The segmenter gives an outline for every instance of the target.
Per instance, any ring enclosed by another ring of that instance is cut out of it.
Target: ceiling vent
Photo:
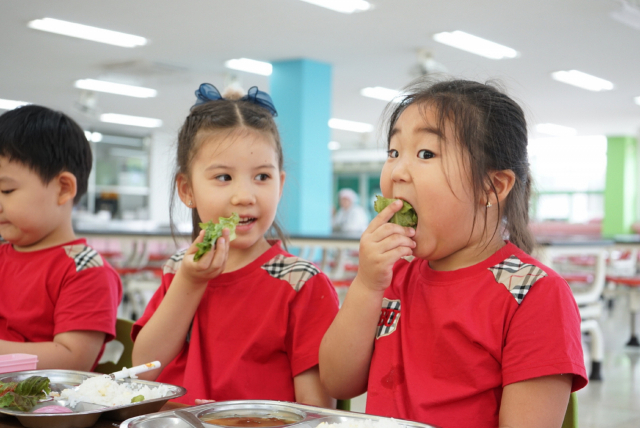
[[[113,79],[123,82],[127,81],[132,81],[136,82],[167,78],[175,78],[187,74],[189,70],[185,67],[159,62],[143,60],[133,60],[124,62],[108,63],[103,65],[102,69],[106,76]]]
[[[640,0],[621,0],[618,9],[612,12],[611,12],[610,16],[614,19],[624,24],[634,28],[640,31]]]

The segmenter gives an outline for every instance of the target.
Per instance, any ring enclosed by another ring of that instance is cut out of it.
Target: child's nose
[[[255,195],[249,189],[243,188],[238,188],[234,193],[231,199],[231,203],[234,205],[250,205],[255,204],[256,200]]]
[[[391,179],[395,182],[410,181],[410,176],[408,168],[405,161],[398,160],[395,164],[391,172]]]

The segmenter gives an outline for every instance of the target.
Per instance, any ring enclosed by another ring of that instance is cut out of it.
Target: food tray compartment
[[[88,404],[83,407],[81,402],[76,408],[82,410],[75,413],[49,414],[37,414],[4,409],[0,409],[0,414],[15,416],[23,426],[30,428],[85,428],[94,425],[102,415],[106,418],[120,421],[149,413],[156,412],[169,400],[174,399],[186,394],[186,389],[178,386],[137,379],[126,379],[127,383],[143,384],[152,387],[165,386],[169,388],[169,396],[118,406],[110,407],[93,404]],[[88,372],[65,370],[30,370],[0,375],[0,382],[19,382],[31,376],[44,376],[49,378],[52,392],[60,392],[64,389],[77,386],[90,377],[99,376],[103,374]],[[44,403],[42,405],[66,404],[65,400],[61,398]]]
[[[206,423],[203,419],[213,417],[243,416],[282,415],[298,415],[299,419],[291,423],[287,423],[276,426],[290,428],[316,428],[321,422],[334,423],[347,422],[357,419],[388,420],[388,418],[339,410],[327,409],[294,403],[264,400],[241,400],[237,401],[218,402],[157,413],[153,415],[145,415],[132,418],[121,423],[120,428],[162,428],[169,427],[190,428],[194,427],[181,419],[176,412],[189,412],[198,418],[206,428],[218,427],[222,425]],[[393,420],[404,428],[437,428],[430,425],[398,419]]]

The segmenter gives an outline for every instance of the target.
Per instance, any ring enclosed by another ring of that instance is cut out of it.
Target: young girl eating
[[[320,350],[321,379],[332,396],[347,399],[367,391],[367,413],[419,421],[443,427],[561,427],[570,393],[588,384],[582,355],[579,311],[568,285],[559,275],[530,256],[535,242],[528,229],[528,213],[531,182],[527,154],[527,129],[523,111],[513,100],[492,86],[469,81],[456,80],[429,84],[423,80],[411,86],[402,101],[392,107],[388,129],[388,158],[380,175],[383,197],[401,199],[383,209],[360,238],[360,267],[341,309],[324,338]],[[415,229],[388,222],[405,201],[412,205],[418,217]]]
[[[198,100],[179,132],[177,152],[177,171],[174,183],[181,201],[193,211],[193,244],[185,251],[178,252],[165,264],[162,284],[150,302],[143,316],[134,325],[132,335],[135,341],[133,356],[134,365],[156,360],[161,361],[162,369],[148,372],[144,378],[184,386],[189,392],[178,401],[193,404],[194,399],[232,400],[239,399],[266,399],[292,401],[328,407],[333,401],[321,387],[318,370],[318,352],[320,341],[338,310],[337,295],[329,279],[313,265],[286,252],[279,241],[268,241],[264,236],[273,226],[281,234],[274,222],[285,179],[282,148],[274,118],[276,111],[269,95],[254,87],[241,99],[223,98],[212,84],[202,84],[196,93]],[[211,250],[193,259],[205,237],[199,224],[236,214],[240,217],[231,243],[229,230],[225,229]]]

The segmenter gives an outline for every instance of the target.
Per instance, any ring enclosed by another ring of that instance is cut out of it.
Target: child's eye
[[[420,150],[417,155],[419,159],[430,159],[434,157],[435,155],[432,151],[428,150]]]
[[[15,189],[10,189],[12,190],[2,190],[1,193],[4,194],[8,194],[12,193]]]
[[[387,150],[388,158],[397,158],[398,156],[398,151],[394,149]]]
[[[269,179],[271,177],[268,174],[264,173],[259,173],[255,178],[256,180],[261,181],[265,181]]]
[[[231,180],[231,176],[228,174],[222,174],[215,177],[215,179],[219,181],[229,181]]]

